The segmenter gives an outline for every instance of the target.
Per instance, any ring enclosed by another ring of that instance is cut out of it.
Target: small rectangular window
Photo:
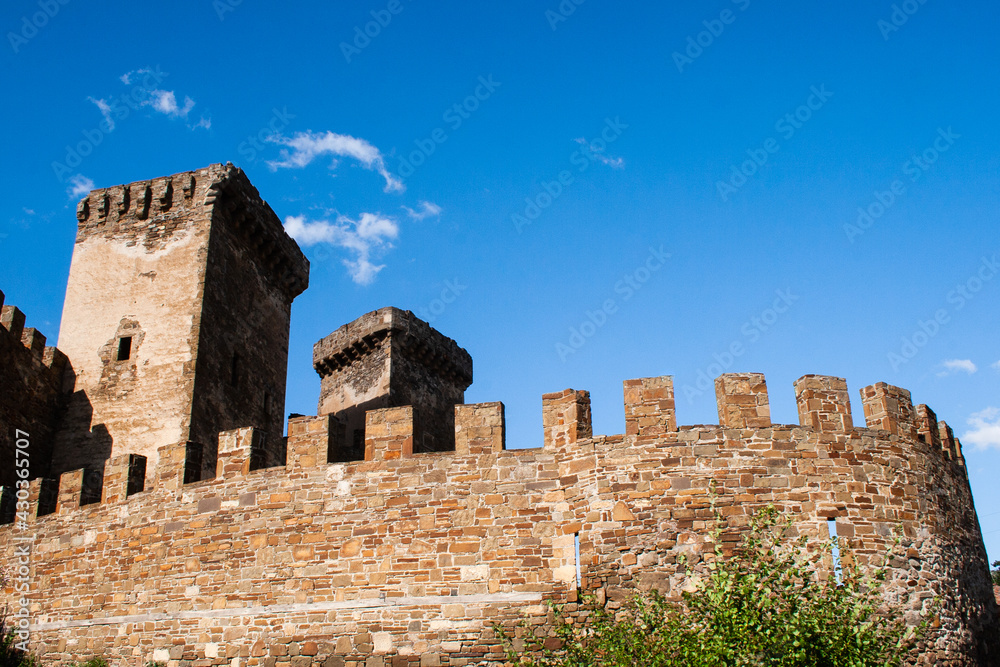
[[[271,411],[271,396],[269,392],[264,392],[263,399],[263,408],[265,420],[270,421]]]
[[[124,336],[119,339],[116,361],[124,361],[130,359],[132,346],[132,336]]]
[[[577,587],[578,589],[582,588],[582,573],[580,555],[580,537],[579,533],[574,533],[574,555],[576,574]]]
[[[840,556],[840,551],[837,530],[836,518],[828,518],[828,531],[832,544],[832,557],[833,561],[835,578],[838,585],[842,585],[843,574]]]

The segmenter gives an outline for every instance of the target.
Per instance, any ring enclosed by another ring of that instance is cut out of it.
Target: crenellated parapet
[[[296,244],[284,231],[281,221],[239,168],[229,163],[211,165],[202,169],[92,191],[78,203],[76,214],[78,225],[77,243],[96,237],[124,241],[126,246],[140,248],[149,253],[164,249],[170,242],[188,233],[194,220],[213,219],[227,226],[235,233],[288,294],[290,301],[308,286],[308,262]]]
[[[241,170],[231,164],[214,164],[204,168],[92,191],[77,206],[77,234],[60,329],[60,346],[75,363],[70,397],[54,441],[52,475],[81,468],[99,469],[107,459],[131,453],[146,458],[152,476],[160,448],[183,440],[191,451],[186,478],[188,482],[211,478],[217,471],[218,432],[250,427],[260,430],[260,457],[251,467],[273,466],[284,460],[282,433],[291,301],[308,285],[309,263],[274,212]]]
[[[624,382],[625,434],[594,435],[589,392],[570,389],[542,396],[540,448],[506,449],[503,403],[454,405],[453,451],[419,452],[413,447],[418,418],[412,406],[367,409],[363,460],[331,462],[345,425],[333,415],[291,417],[283,462],[270,460],[264,431],[249,426],[220,433],[214,478],[191,474],[204,466],[198,443],[182,442],[160,448],[156,465],[147,474],[142,456],[113,456],[104,464],[99,495],[93,492],[94,471],[76,470],[31,485],[31,528],[39,537],[37,572],[64,601],[48,610],[35,629],[45,643],[69,626],[84,642],[105,635],[115,644],[119,629],[145,613],[139,646],[142,655],[173,655],[159,637],[185,642],[185,653],[222,667],[213,656],[274,639],[288,623],[312,623],[324,635],[358,637],[372,608],[380,610],[383,655],[455,654],[478,650],[501,659],[497,648],[480,634],[484,617],[516,624],[521,610],[544,617],[544,599],[567,601],[581,588],[609,601],[624,599],[635,585],[674,595],[685,584],[679,556],[697,565],[702,552],[713,549],[707,528],[720,516],[724,522],[723,549],[734,546],[755,508],[772,503],[809,539],[824,539],[832,525],[862,567],[878,563],[887,549],[900,550],[887,585],[916,610],[937,596],[941,655],[970,655],[986,649],[973,641],[996,623],[995,609],[988,606],[988,570],[958,442],[927,406],[912,407],[907,392],[881,383],[861,390],[869,425],[854,426],[847,384],[842,378],[808,375],[793,383],[800,424],[771,424],[766,380],[761,374],[729,374],[718,379],[720,425],[678,426],[672,377],[643,378]],[[102,581],[123,592],[93,620],[84,613],[95,600],[80,584],[89,577],[87,553],[102,564]],[[178,607],[214,620],[198,637],[165,631]],[[355,640],[328,648],[329,655],[366,659],[375,645]],[[64,544],[70,543],[84,559],[70,560]],[[229,608],[254,625],[238,625]],[[0,526],[1,552],[10,529]],[[76,656],[73,642],[59,652]]]
[[[318,414],[332,416],[341,423],[344,435],[333,443],[330,461],[346,462],[365,458],[366,412],[376,409],[411,406],[414,414],[413,452],[454,451],[454,406],[464,403],[464,391],[473,381],[472,357],[453,340],[443,335],[411,312],[389,307],[370,312],[341,327],[314,345],[313,364],[321,379]]]
[[[20,439],[22,455],[27,451],[32,477],[48,474],[51,461],[52,435],[55,421],[63,408],[63,382],[68,363],[66,356],[56,347],[46,345],[46,338],[39,330],[26,326],[26,315],[14,305],[5,305],[5,295],[0,291],[0,370],[0,486],[10,487],[15,479],[15,448]]]
[[[881,383],[860,390],[870,425],[855,428],[846,380],[837,377],[805,375],[793,384],[800,420],[798,425],[771,424],[766,380],[762,374],[726,374],[716,381],[720,425],[678,426],[672,377],[666,376],[624,381],[625,434],[620,436],[594,436],[588,391],[570,389],[543,395],[541,450],[568,456],[602,441],[617,450],[631,446],[668,448],[702,442],[691,461],[738,456],[749,466],[749,457],[774,458],[773,442],[799,431],[808,435],[782,458],[803,458],[814,476],[824,472],[814,464],[820,447],[835,445],[831,452],[841,451],[845,443],[855,442],[866,448],[882,447],[885,456],[904,456],[915,474],[941,474],[941,464],[962,466],[961,446],[951,429],[925,404],[914,408],[907,391]],[[250,427],[219,433],[214,476],[203,476],[205,451],[200,443],[182,442],[160,448],[156,468],[146,471],[146,457],[130,454],[111,457],[101,469],[81,469],[64,473],[59,483],[60,509],[99,502],[118,503],[152,488],[174,491],[215,479],[223,481],[283,469],[293,477],[305,471],[337,465],[392,464],[420,456],[458,457],[507,452],[504,406],[500,402],[453,406],[454,427],[449,448],[442,452],[418,452],[413,441],[419,422],[413,406],[367,409],[362,456],[355,461],[337,462],[337,449],[345,437],[343,421],[332,415],[290,417],[287,437],[280,452],[260,429]],[[99,475],[103,492],[86,496],[83,479]],[[729,487],[734,492],[755,488],[752,474]],[[854,488],[845,482],[845,493]]]
[[[725,374],[716,379],[715,385],[720,425],[727,428],[739,429],[750,428],[765,428],[771,425],[768,393],[764,375],[759,373],[747,373],[745,374]]]

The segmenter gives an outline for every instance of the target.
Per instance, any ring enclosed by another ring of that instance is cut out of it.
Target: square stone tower
[[[472,359],[468,352],[410,312],[388,307],[371,312],[344,326],[315,344],[313,356],[314,366],[321,378],[318,415],[331,414],[338,418],[343,433],[331,443],[330,461],[360,460],[364,458],[365,412],[372,409],[409,406],[414,407],[414,452],[450,451],[455,447],[454,405],[464,403],[464,391],[472,382]]]
[[[268,458],[280,458],[291,302],[308,284],[309,264],[294,241],[285,233],[279,219],[238,167],[216,164],[203,169],[91,192],[77,207],[78,228],[58,341],[71,363],[66,382],[72,385],[72,396],[53,445],[53,474],[84,467],[98,470],[109,456],[131,453],[147,456],[147,470],[155,470],[158,447],[183,442],[194,443],[202,458],[200,479],[213,475],[219,431],[249,426],[263,430]]]

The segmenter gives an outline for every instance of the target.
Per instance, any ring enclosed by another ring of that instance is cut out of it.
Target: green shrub
[[[521,667],[743,667],[767,665],[777,667],[892,667],[901,664],[927,623],[917,628],[907,627],[900,609],[887,605],[882,593],[887,571],[883,566],[866,575],[854,564],[832,572],[824,564],[836,544],[831,539],[820,549],[807,549],[806,538],[788,538],[791,522],[779,523],[777,510],[770,506],[752,517],[750,529],[731,557],[725,558],[720,547],[721,529],[715,530],[715,558],[704,565],[705,573],[700,579],[688,568],[689,581],[696,582],[680,602],[670,602],[655,592],[637,596],[615,612],[586,597],[576,621],[556,609],[554,631],[559,648],[550,648],[525,625],[527,638],[524,652],[515,652],[513,640],[497,625],[510,662]]]
[[[0,667],[40,667],[40,661],[34,654],[17,649],[17,644],[19,640],[14,627],[8,625],[8,617],[5,613],[0,616]]]
[[[108,661],[102,657],[94,657],[84,662],[73,663],[71,667],[109,667]]]

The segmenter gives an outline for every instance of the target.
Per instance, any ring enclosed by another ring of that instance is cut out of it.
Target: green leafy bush
[[[14,627],[9,625],[7,615],[3,613],[0,617],[0,667],[40,667],[40,662],[34,654],[22,651],[16,647],[19,640]]]
[[[82,663],[81,662],[73,663],[72,667],[109,667],[108,661],[102,657],[94,657]]]
[[[510,662],[521,667],[741,667],[745,666],[804,667],[889,667],[900,665],[926,625],[907,627],[901,610],[888,605],[882,593],[887,570],[879,567],[867,574],[853,564],[831,573],[828,564],[836,542],[826,542],[821,549],[807,549],[806,538],[788,538],[791,522],[779,523],[777,510],[770,506],[753,517],[749,530],[731,557],[725,558],[720,546],[721,529],[715,530],[715,558],[704,565],[704,574],[699,580],[689,567],[689,581],[696,582],[679,602],[670,602],[655,592],[637,596],[615,612],[587,598],[572,619],[556,607],[553,631],[558,642],[534,635],[526,624],[524,652],[514,650],[514,640],[497,625]]]

